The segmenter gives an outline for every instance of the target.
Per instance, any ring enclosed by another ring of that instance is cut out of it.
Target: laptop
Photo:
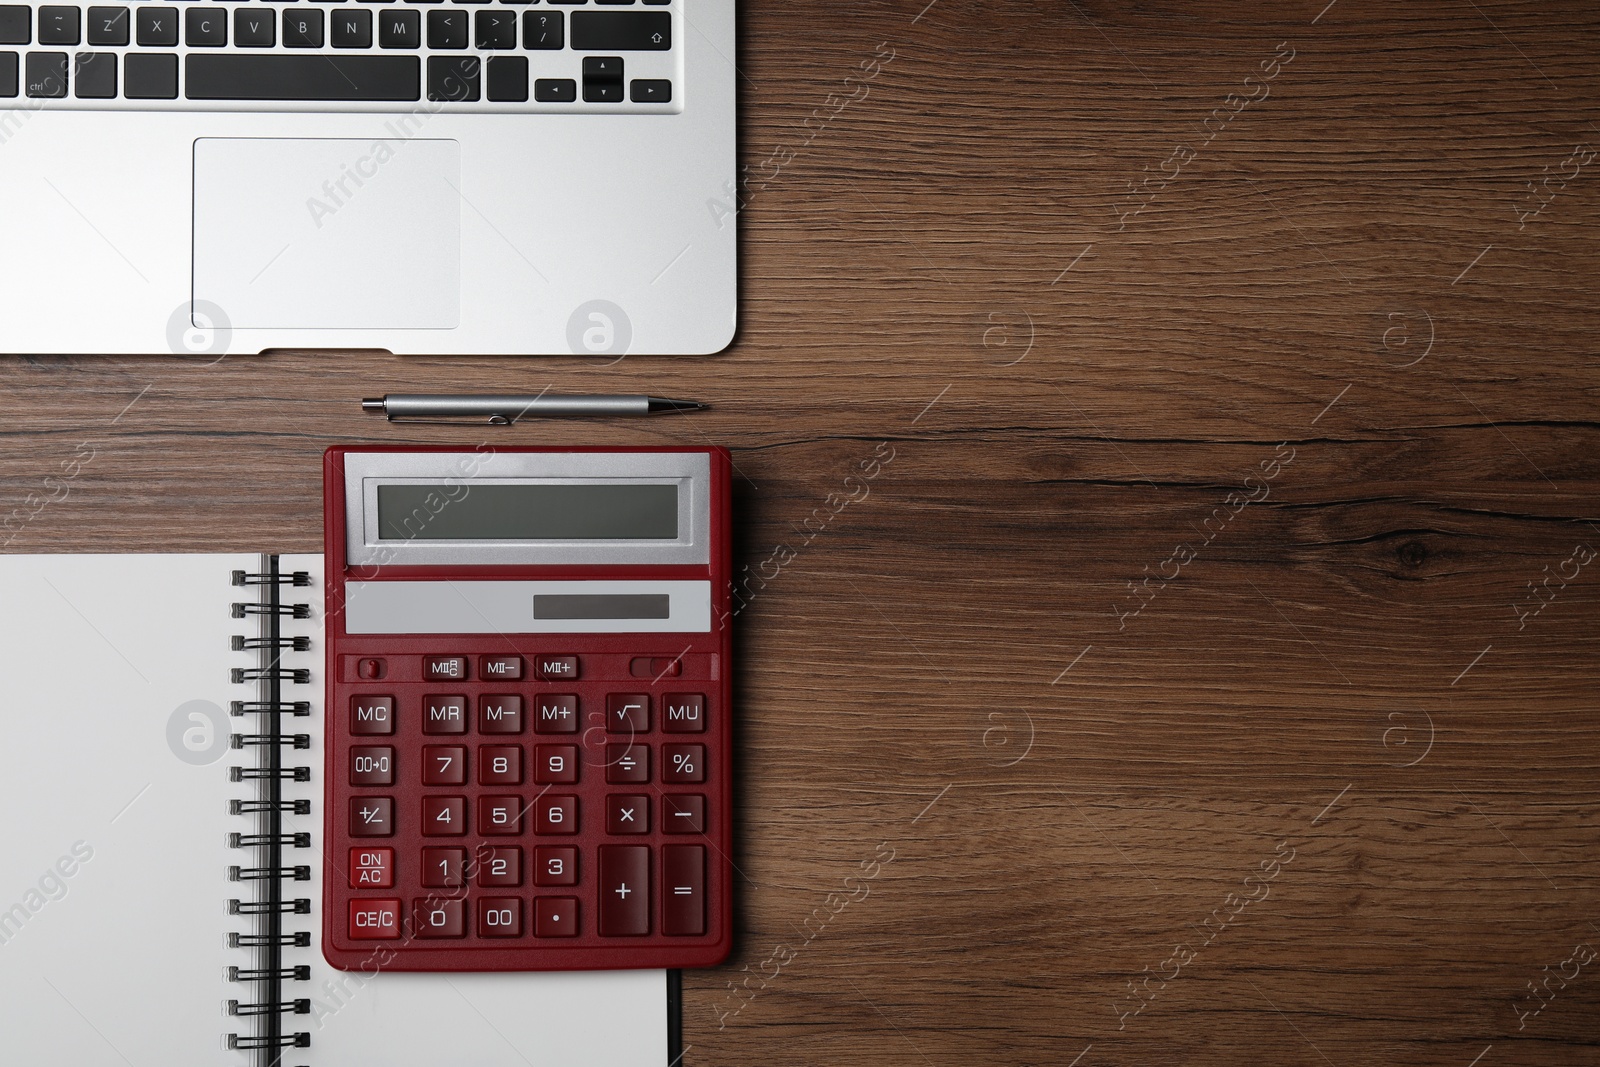
[[[211,358],[281,349],[385,349],[401,355],[574,354],[613,360],[628,354],[710,354],[731,341],[736,317],[735,0],[161,0],[0,3],[0,192],[8,254],[0,258],[0,353],[182,354]]]

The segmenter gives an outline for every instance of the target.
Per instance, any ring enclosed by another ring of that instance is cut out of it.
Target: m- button
[[[535,676],[541,680],[556,680],[575,679],[579,677],[579,666],[578,657],[571,655],[555,655],[537,657],[535,668]]]
[[[481,680],[503,679],[508,680],[520,680],[523,675],[523,659],[517,655],[479,656],[479,676]]]

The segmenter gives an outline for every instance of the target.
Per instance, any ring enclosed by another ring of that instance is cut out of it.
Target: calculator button
[[[477,856],[478,884],[482,887],[513,887],[522,885],[522,849],[517,847],[498,847],[492,848],[480,846]]]
[[[478,708],[479,732],[485,734],[519,734],[523,732],[523,706],[522,697],[518,695],[486,695],[479,697]]]
[[[535,677],[541,680],[560,680],[575,679],[579,677],[579,662],[577,657],[572,655],[539,656],[535,662]]]
[[[505,746],[480,746],[479,753],[479,783],[485,785],[520,785],[523,780],[521,747],[513,745]]]
[[[421,898],[414,901],[413,919],[417,938],[463,938],[466,932],[464,901],[457,899],[444,900]]]
[[[437,848],[424,848],[421,853],[421,885],[430,888],[457,888],[465,885],[465,872],[467,855],[465,849]]]
[[[394,748],[386,746],[353,746],[351,750],[350,784],[354,786],[375,786],[393,784]]]
[[[535,935],[539,937],[569,937],[578,935],[578,902],[576,898],[566,897],[540,898],[534,902],[535,914]]]
[[[394,850],[389,848],[352,848],[349,855],[350,881],[351,888],[387,888],[393,886],[394,872]]]
[[[621,733],[648,732],[649,728],[649,696],[645,694],[608,694],[606,724],[608,732]]]
[[[663,915],[662,934],[675,936],[696,936],[705,934],[705,848],[700,845],[667,845],[661,851]]]
[[[522,925],[522,900],[514,897],[479,898],[477,932],[480,937],[514,938],[523,936]]]
[[[394,733],[394,698],[390,696],[358,696],[351,697],[351,719],[350,732],[354,735],[388,735]]]
[[[458,797],[424,797],[422,803],[422,834],[426,836],[450,836],[461,835],[466,832],[466,798]]]
[[[422,750],[423,784],[436,786],[465,784],[467,777],[466,773],[467,751],[464,746],[424,746]]]
[[[349,832],[351,837],[388,837],[394,834],[393,801],[392,797],[352,797],[350,801]]]
[[[381,658],[362,658],[357,663],[356,676],[362,680],[380,680],[386,676],[386,661]]]
[[[572,886],[578,883],[578,849],[570,847],[540,847],[535,850],[535,861],[534,884],[540,886]]]
[[[362,940],[393,939],[399,937],[400,913],[400,901],[391,899],[375,900],[351,900],[349,915],[349,938]]]
[[[606,744],[606,782],[616,784],[640,784],[649,782],[649,747],[642,744],[624,742]]]
[[[457,695],[440,696],[434,695],[424,697],[422,733],[427,734],[456,734],[465,733],[467,728],[465,697]]]
[[[606,799],[607,823],[607,832],[611,834],[644,834],[649,832],[649,797],[644,795],[609,794]]]
[[[573,695],[542,695],[537,698],[537,717],[535,723],[535,731],[539,733],[575,733],[578,728],[577,697]]]
[[[578,832],[578,797],[569,795],[555,796],[548,795],[539,799],[536,803],[537,812],[535,832],[539,834],[573,834]]]
[[[425,657],[423,663],[423,678],[428,681],[453,680],[465,680],[467,676],[467,659],[462,656],[441,656]]]
[[[515,796],[486,796],[479,801],[478,832],[485,836],[509,836],[522,834],[522,816],[526,806],[522,798]]]
[[[663,732],[684,733],[695,733],[704,732],[706,728],[705,699],[702,694],[668,694],[663,697],[663,715],[662,728]]]
[[[705,763],[705,746],[698,744],[661,745],[661,781],[671,784],[692,784],[704,782],[706,770]]]
[[[535,781],[542,784],[572,784],[578,782],[578,751],[575,745],[541,745],[536,747]]]
[[[523,659],[517,655],[479,656],[478,666],[479,680],[486,681],[499,679],[508,680],[520,680],[523,675]]]
[[[705,829],[705,809],[706,797],[698,794],[667,794],[663,798],[662,832],[667,833],[703,833]]]
[[[647,846],[607,845],[599,847],[600,886],[599,933],[603,936],[636,936],[648,934],[650,926],[650,850]]]

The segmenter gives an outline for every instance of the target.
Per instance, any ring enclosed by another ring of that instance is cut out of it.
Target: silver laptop
[[[399,354],[707,354],[730,343],[736,319],[735,0],[214,0],[23,4],[0,0],[0,206],[6,254],[0,257],[0,353],[189,353],[210,356],[289,348],[386,349]]]

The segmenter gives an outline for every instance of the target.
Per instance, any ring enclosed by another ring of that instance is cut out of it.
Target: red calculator
[[[327,598],[326,773],[323,952],[335,967],[425,971],[480,971],[711,966],[731,948],[730,461],[717,448],[607,449],[502,448],[466,449],[334,447],[325,454],[325,542]]]

